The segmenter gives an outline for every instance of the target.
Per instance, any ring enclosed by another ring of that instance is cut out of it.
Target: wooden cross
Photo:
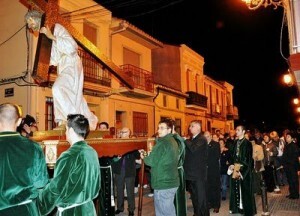
[[[69,21],[60,16],[59,9],[58,0],[48,0],[46,3],[46,0],[28,0],[25,2],[27,0],[20,0],[26,5],[30,5],[35,8],[39,8],[40,11],[44,12],[44,20],[42,20],[41,26],[49,26],[49,28],[53,30],[55,23],[58,23],[65,27],[68,31],[79,44],[88,52],[99,62],[105,66],[111,73],[128,87],[133,89],[133,83],[131,79],[116,65],[93,44],[71,25]],[[38,42],[33,72],[32,76],[40,83],[47,82],[48,80],[48,75],[52,41],[47,38],[44,34],[40,34]]]

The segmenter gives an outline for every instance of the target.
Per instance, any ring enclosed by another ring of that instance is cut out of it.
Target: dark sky
[[[239,108],[240,121],[248,126],[255,125],[261,128],[263,124],[271,129],[294,126],[296,119],[295,109],[291,102],[292,98],[296,95],[296,89],[282,85],[282,76],[287,69],[287,64],[281,54],[285,57],[289,57],[287,30],[287,26],[283,24],[282,39],[282,46],[280,50],[280,44],[283,9],[279,7],[276,11],[271,7],[250,11],[241,0],[176,0],[98,0],[100,4],[111,10],[113,15],[126,20],[162,42],[172,44],[185,44],[203,56],[205,60],[204,73],[217,80],[225,80],[234,85],[234,102]]]

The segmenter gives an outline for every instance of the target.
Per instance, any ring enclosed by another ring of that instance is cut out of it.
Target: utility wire
[[[130,18],[142,16],[148,14],[158,11],[171,6],[181,2],[184,0],[176,0],[178,1],[174,1],[170,3],[167,5],[162,6],[156,9],[151,10],[141,13],[133,15],[126,16],[123,18],[127,19],[125,18]]]
[[[20,28],[20,29],[7,39],[3,42],[0,44],[0,46],[1,46],[11,39],[12,38],[18,33],[25,27],[26,27],[26,23],[25,25]]]
[[[283,28],[286,18],[286,10],[282,10],[284,11],[283,14],[281,26],[280,35],[280,53],[283,59],[287,61],[288,62],[287,56],[286,58],[284,55],[282,49],[282,44],[283,32]]]
[[[26,27],[26,33],[25,31],[26,36],[27,52],[26,66],[26,70],[24,73],[24,75],[16,77],[11,78],[3,79],[0,80],[0,85],[4,85],[14,83],[19,86],[38,86],[34,83],[28,82],[26,79],[29,73],[29,41],[27,25],[24,25],[16,32],[6,40],[0,44],[1,47],[4,43],[5,43],[11,39],[19,32],[25,27]],[[21,80],[27,84],[19,84],[19,81]]]

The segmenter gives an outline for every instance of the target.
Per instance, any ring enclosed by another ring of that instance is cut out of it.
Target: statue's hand
[[[54,40],[55,40],[55,38],[50,29],[47,25],[46,27],[43,27],[40,29],[40,33],[42,33],[46,35],[49,39]]]

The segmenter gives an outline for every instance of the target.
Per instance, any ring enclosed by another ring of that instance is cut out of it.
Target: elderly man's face
[[[129,129],[125,128],[126,129],[123,128],[120,132],[120,138],[129,138],[130,134],[130,133]]]
[[[191,123],[189,127],[190,132],[192,135],[196,135],[200,133],[201,129],[200,125],[196,123]]]

